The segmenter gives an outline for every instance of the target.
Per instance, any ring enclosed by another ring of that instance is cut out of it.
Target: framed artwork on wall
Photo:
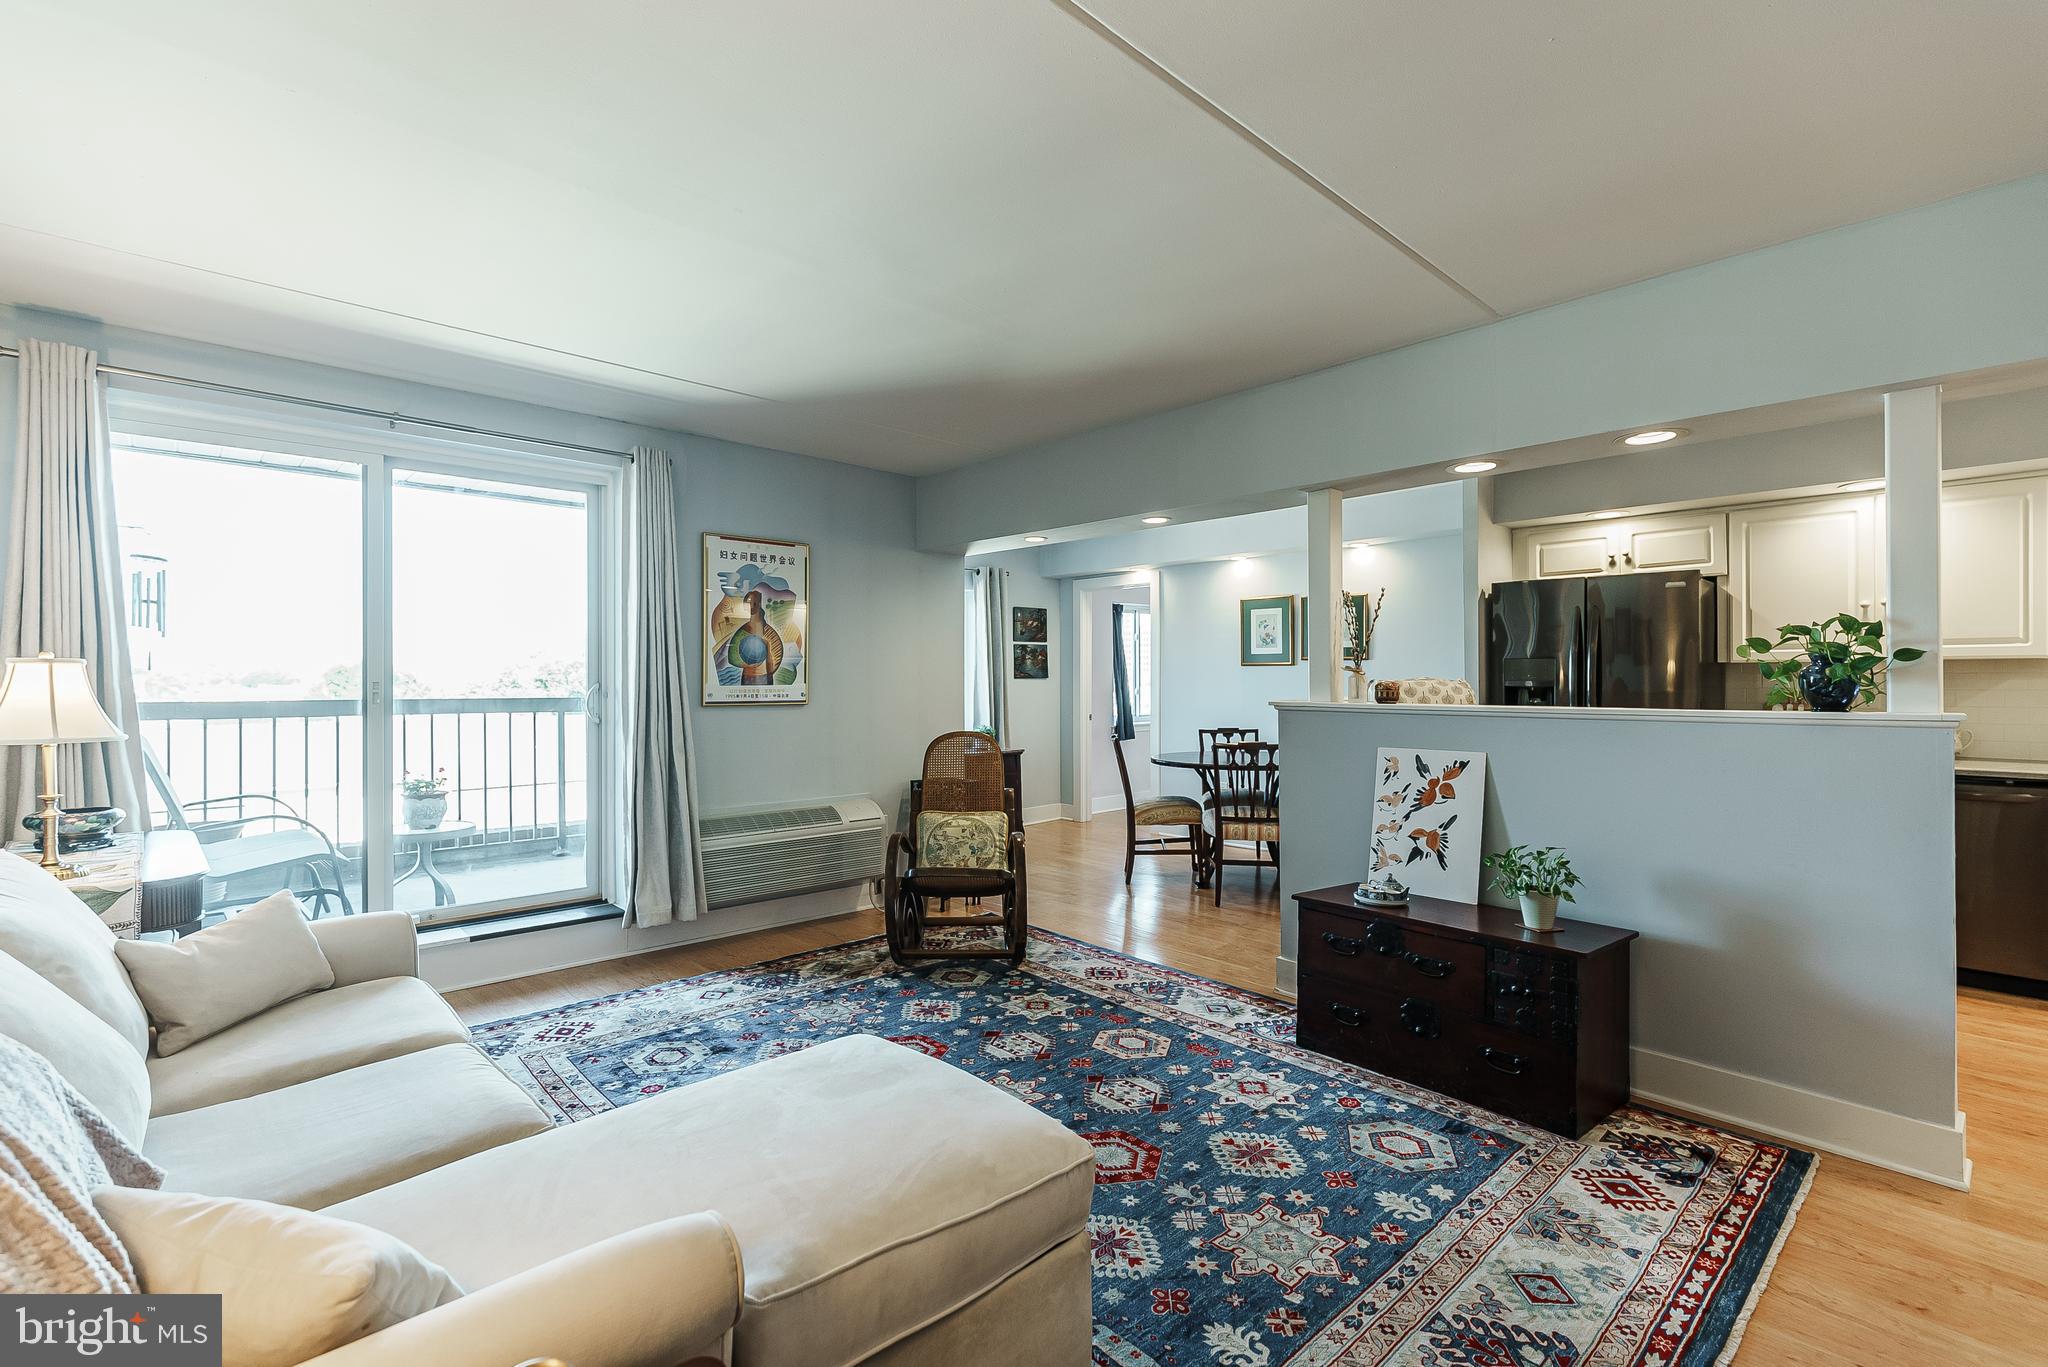
[[[1292,594],[1240,599],[1240,662],[1242,666],[1293,665],[1296,661],[1295,601]]]
[[[809,544],[768,538],[708,533],[703,535],[704,575],[703,703],[708,704],[802,704],[809,701],[808,672]]]
[[[1370,878],[1390,873],[1416,894],[1469,903],[1478,899],[1486,761],[1484,752],[1379,749],[1377,755],[1370,866]]]
[[[1013,642],[1013,678],[1021,680],[1043,680],[1049,678],[1049,665],[1047,646]]]
[[[1020,643],[1046,643],[1048,639],[1048,609],[1041,607],[1012,607],[1012,641]]]

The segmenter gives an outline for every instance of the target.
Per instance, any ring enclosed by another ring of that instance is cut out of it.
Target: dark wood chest
[[[1359,908],[1348,884],[1297,895],[1300,933],[1297,960],[1298,1040],[1304,1047],[1435,1090],[1569,1137],[1581,1135],[1627,1100],[1629,1090],[1629,944],[1637,932],[1561,919],[1555,933],[1528,932],[1515,911],[1419,897],[1399,909]]]

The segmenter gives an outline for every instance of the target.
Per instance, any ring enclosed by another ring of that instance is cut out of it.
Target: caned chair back
[[[1006,810],[1003,757],[998,744],[982,732],[959,731],[942,734],[929,745],[923,760],[921,811],[993,812]]]
[[[1216,795],[1214,799],[1219,820],[1228,823],[1272,823],[1278,820],[1279,773],[1277,744],[1253,741],[1218,744],[1205,769],[1210,792]]]

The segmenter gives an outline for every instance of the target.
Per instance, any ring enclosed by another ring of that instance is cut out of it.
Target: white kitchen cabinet
[[[1874,496],[1856,495],[1734,509],[1729,514],[1725,657],[1734,661],[1734,646],[1756,635],[1775,641],[1781,625],[1813,623],[1846,611],[1866,620],[1878,616],[1881,521]]]
[[[2044,542],[2048,542],[2048,475],[1947,485],[1943,493],[1941,532],[1941,612],[1944,655],[1955,657],[2048,657],[2048,561],[2044,561]]]
[[[1617,519],[1524,529],[1515,533],[1515,558],[1523,578],[1537,579],[1689,569],[1712,575],[1727,572],[1727,514],[1716,511],[1680,513],[1633,519]]]

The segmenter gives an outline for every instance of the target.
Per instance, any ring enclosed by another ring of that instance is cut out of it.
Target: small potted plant
[[[1864,621],[1846,612],[1812,625],[1782,625],[1776,640],[1752,636],[1736,648],[1742,659],[1756,659],[1762,676],[1770,685],[1765,706],[1778,709],[1800,701],[1816,712],[1843,712],[1875,702],[1891,663],[1908,663],[1924,657],[1924,649],[1903,647],[1886,654],[1883,644],[1883,627],[1880,622]],[[1762,658],[1789,647],[1797,653],[1780,661]]]
[[[446,817],[448,785],[446,769],[439,769],[430,777],[407,774],[402,781],[404,823],[408,829],[419,831],[433,830],[442,824]]]
[[[1583,883],[1563,850],[1556,847],[1535,848],[1525,845],[1517,845],[1485,857],[1483,863],[1494,872],[1490,885],[1495,892],[1518,899],[1525,928],[1541,932],[1555,931],[1558,900],[1573,901],[1572,890]]]

